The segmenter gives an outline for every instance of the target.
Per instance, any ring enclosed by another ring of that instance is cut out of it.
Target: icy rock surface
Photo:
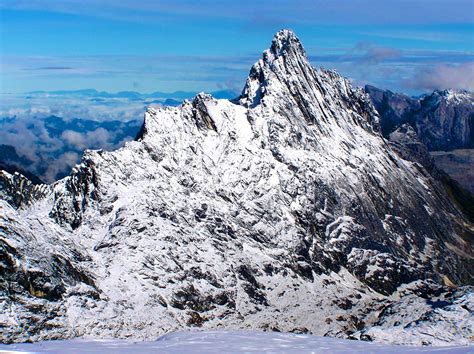
[[[334,72],[311,68],[299,39],[290,31],[283,30],[276,34],[271,47],[252,68],[241,96],[237,101],[217,100],[203,93],[177,107],[148,108],[139,139],[114,152],[86,151],[80,164],[66,178],[48,187],[44,196],[16,206],[6,191],[0,203],[0,255],[2,276],[0,311],[0,336],[3,342],[67,338],[81,336],[149,339],[163,333],[190,327],[275,330],[341,337],[351,336],[398,343],[421,343],[441,345],[470,342],[473,325],[472,315],[461,306],[472,308],[471,288],[464,288],[462,305],[447,295],[444,301],[456,308],[455,314],[438,311],[434,317],[422,316],[414,320],[427,322],[425,338],[409,337],[411,326],[388,338],[384,333],[396,325],[383,310],[395,306],[402,317],[412,317],[412,302],[423,303],[426,314],[434,307],[425,298],[435,291],[438,296],[450,291],[438,285],[445,284],[453,287],[472,283],[472,232],[459,211],[420,165],[401,159],[380,135],[377,113],[361,89],[353,89],[348,81]],[[443,322],[463,321],[465,328],[447,337],[441,334]],[[432,328],[430,320],[440,324]]]
[[[50,193],[50,187],[46,185],[36,185],[21,174],[17,173],[13,174],[0,170],[0,198],[9,203],[13,208],[27,207],[31,205],[36,201],[42,199]]]

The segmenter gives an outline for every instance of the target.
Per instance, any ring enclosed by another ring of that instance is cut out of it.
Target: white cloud
[[[16,117],[20,120],[32,120],[44,118],[53,115],[67,119],[77,118],[100,121],[119,120],[123,121],[130,120],[139,120],[143,119],[146,107],[146,103],[139,101],[130,101],[126,99],[118,99],[116,98],[95,102],[87,98],[77,97],[57,96],[48,94],[36,95],[30,95],[28,99],[25,99],[25,95],[18,95],[0,94],[0,118],[7,117]]]
[[[122,145],[124,141],[132,139],[129,135],[133,135],[134,129],[139,130],[145,109],[143,102],[135,102],[126,100],[112,99],[99,104],[86,98],[72,97],[55,97],[41,96],[25,99],[24,96],[1,95],[7,99],[0,99],[0,118],[10,117],[14,118],[0,120],[0,144],[6,144],[14,147],[19,155],[27,159],[31,162],[20,167],[31,172],[47,182],[51,182],[57,179],[58,174],[63,175],[68,174],[72,166],[78,163],[84,149],[114,149]],[[75,118],[82,118],[84,122],[89,121],[85,129],[67,128],[62,133],[46,128],[44,119],[53,115],[61,117],[66,121],[54,128],[59,129],[64,129],[64,124]],[[90,130],[95,125],[91,121],[102,122],[111,120],[119,122],[111,129],[101,127]],[[129,124],[121,123],[131,120],[136,121]]]
[[[86,147],[86,139],[84,134],[75,131],[69,130],[65,130],[61,135],[61,139],[63,139],[68,145],[73,147],[76,149],[85,149]]]
[[[474,91],[474,62],[470,62],[457,65],[438,65],[433,67],[423,68],[419,69],[412,78],[406,81],[407,86],[414,88],[427,90],[440,89],[461,89],[470,91]]]

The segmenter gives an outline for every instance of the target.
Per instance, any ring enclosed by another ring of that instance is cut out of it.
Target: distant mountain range
[[[406,123],[410,124],[416,132],[422,142],[427,146],[430,151],[448,151],[456,149],[467,149],[474,148],[474,94],[467,91],[451,90],[436,90],[430,94],[415,98],[398,93],[394,93],[389,90],[382,90],[372,86],[365,86],[365,90],[369,95],[374,105],[381,116],[381,127],[382,133],[386,137],[399,126]]]
[[[366,85],[365,89],[381,117],[381,130],[384,136],[397,146],[405,146],[403,154],[405,158],[417,160],[430,170],[437,169],[435,173],[444,184],[450,194],[469,215],[474,219],[474,94],[466,91],[446,90],[436,90],[432,93],[416,98]],[[441,169],[448,175],[440,173]]]

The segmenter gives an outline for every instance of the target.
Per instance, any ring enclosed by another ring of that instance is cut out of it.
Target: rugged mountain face
[[[381,133],[386,137],[399,126],[406,123],[416,126],[416,119],[415,114],[421,107],[420,100],[398,93],[394,93],[389,90],[383,90],[373,86],[366,85],[364,89],[369,96],[371,100],[381,117]]]
[[[369,95],[375,107],[382,117],[381,121],[382,131],[386,137],[399,126],[406,123],[410,124],[416,131],[421,141],[428,146],[429,151],[448,151],[456,149],[474,148],[474,94],[466,91],[446,90],[436,90],[432,94],[423,96],[419,99],[412,98],[405,95],[382,90],[371,86],[366,86],[365,90]]]
[[[439,182],[439,188],[444,188],[452,201],[456,204],[468,219],[472,222],[474,221],[474,194],[472,194],[474,190],[474,172],[472,171],[474,167],[474,150],[454,150],[450,152],[439,151],[430,153],[426,145],[421,142],[414,129],[407,123],[400,126],[390,133],[388,141],[392,149],[396,152],[404,159],[420,164],[434,179],[433,183]]]
[[[32,205],[35,202],[42,199],[47,196],[50,192],[49,186],[43,184],[37,185],[32,182],[24,176],[19,173],[11,174],[0,169],[0,197],[14,208],[25,208]]]
[[[394,151],[396,151],[402,158],[406,160],[420,163],[425,169],[433,175],[435,167],[433,158],[431,157],[427,147],[420,141],[418,136],[413,128],[409,124],[405,123],[400,126],[390,133],[388,141]]]
[[[472,219],[473,211],[474,190],[473,179],[474,163],[472,162],[474,154],[474,118],[474,95],[468,92],[451,90],[437,91],[417,99],[383,90],[367,85],[365,89],[381,116],[381,126],[383,135],[388,139],[399,153],[406,159],[419,162],[426,167],[438,180],[442,181],[449,193]],[[427,155],[428,150],[432,157]]]
[[[404,343],[469,343],[471,330],[472,293],[469,287],[447,290],[443,285],[454,287],[473,283],[472,235],[464,218],[421,165],[401,159],[379,134],[379,117],[363,90],[354,90],[349,82],[334,72],[311,68],[299,39],[291,31],[282,30],[273,38],[272,46],[252,68],[240,98],[234,101],[218,100],[202,93],[178,107],[148,109],[139,139],[114,152],[87,151],[69,177],[43,189],[48,191],[41,199],[25,194],[20,204],[1,199],[0,257],[3,276],[0,328],[3,341],[38,340],[82,335],[151,338],[167,331],[190,327],[213,328],[252,328],[301,332]],[[394,337],[389,333],[398,323],[404,323]],[[12,182],[16,177],[4,174]]]
[[[474,94],[464,91],[445,90],[443,91],[434,91],[432,94],[421,99],[420,103],[421,109],[418,114],[417,125],[417,129],[423,140],[430,150],[450,150],[464,148],[474,148]]]
[[[474,220],[474,149],[470,148],[474,146],[473,134],[474,98],[472,93],[450,90],[436,91],[419,99],[411,98],[407,96],[386,91],[367,85],[365,89],[381,116],[382,133],[389,141],[393,149],[405,159],[419,163],[426,168],[429,173],[443,185],[451,199],[456,203],[470,220]]]

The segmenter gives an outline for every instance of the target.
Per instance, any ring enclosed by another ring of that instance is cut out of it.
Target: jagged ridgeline
[[[190,327],[209,328],[249,328],[300,332],[402,343],[469,343],[473,325],[471,320],[473,270],[472,227],[421,165],[401,159],[380,135],[378,116],[367,95],[335,72],[312,68],[298,38],[289,30],[277,32],[270,47],[252,68],[240,98],[219,101],[203,93],[177,107],[149,108],[139,137],[115,152],[86,151],[81,162],[68,177],[48,186],[33,186],[19,175],[2,174],[1,227],[1,337],[4,342],[72,337],[76,336],[154,338],[164,332]]]

